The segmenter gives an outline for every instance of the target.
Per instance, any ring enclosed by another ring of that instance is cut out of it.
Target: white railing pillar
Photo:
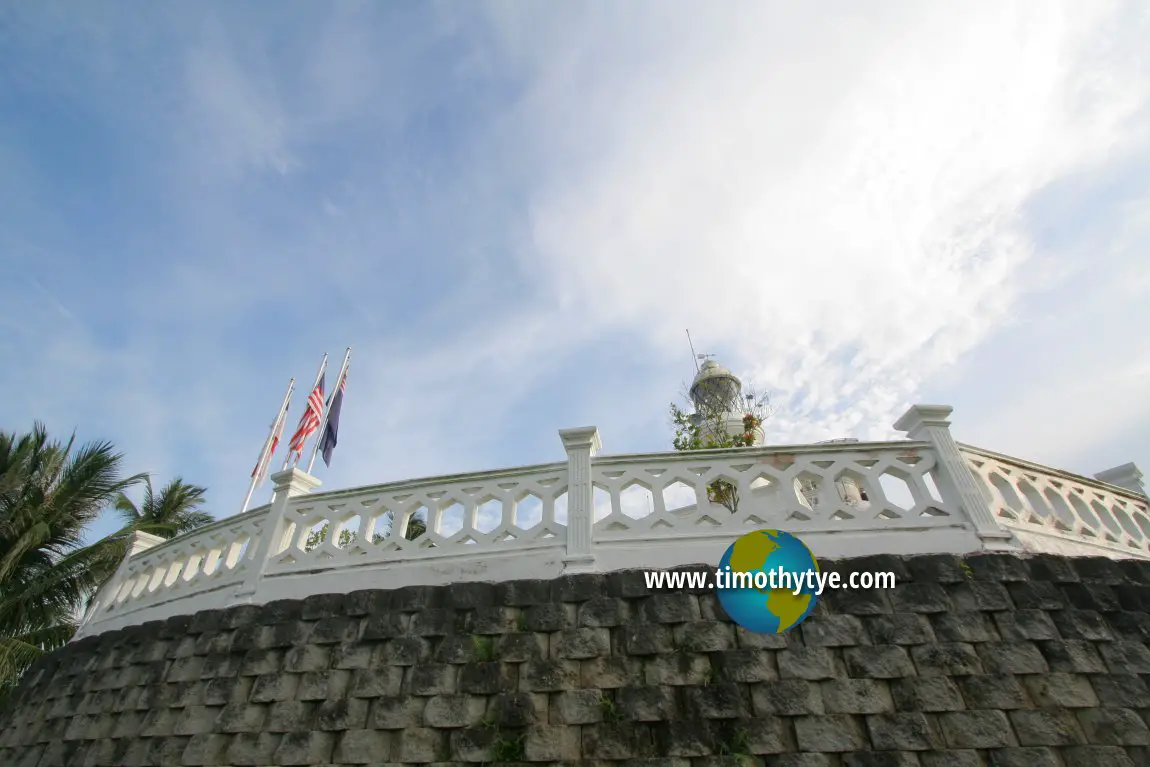
[[[563,430],[559,432],[568,457],[567,524],[567,548],[564,564],[565,572],[593,571],[595,560],[593,549],[594,501],[591,469],[592,459],[601,449],[602,445],[597,428],[593,426]]]
[[[932,444],[938,463],[937,483],[943,496],[957,501],[971,522],[976,533],[987,550],[1017,550],[1013,534],[1000,525],[991,508],[992,497],[984,482],[970,469],[951,434],[949,416],[954,410],[948,405],[914,405],[894,425],[895,429],[905,432],[909,439],[927,441]]]
[[[109,603],[113,601],[127,579],[130,571],[130,560],[136,555],[164,542],[165,538],[152,534],[140,531],[134,531],[129,540],[129,545],[124,557],[111,577],[96,593],[75,634],[76,639],[83,636],[86,628],[99,612],[106,611]]]
[[[1143,475],[1137,466],[1131,462],[1095,474],[1094,478],[1102,482],[1122,488],[1146,497],[1147,493],[1142,481]]]
[[[233,598],[233,604],[250,603],[257,591],[269,561],[284,548],[284,539],[288,526],[286,512],[291,498],[308,493],[321,485],[321,480],[293,467],[271,475],[274,495],[258,540],[254,541],[255,551],[248,556],[247,571]]]

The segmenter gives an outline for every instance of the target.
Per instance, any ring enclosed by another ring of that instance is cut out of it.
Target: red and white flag
[[[324,395],[327,355],[325,354],[313,389],[309,395],[302,415],[296,430],[291,439],[289,447],[289,460],[292,453],[302,455],[304,445],[309,437],[319,429],[324,414]]]

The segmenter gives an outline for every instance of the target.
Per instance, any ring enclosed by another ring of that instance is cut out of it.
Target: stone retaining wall
[[[782,637],[746,633],[728,622],[712,593],[647,593],[641,572],[570,576],[561,579],[358,592],[207,612],[92,637],[44,658],[0,713],[0,765],[10,767],[357,765],[514,762],[631,767],[974,767],[982,765],[1041,767],[1150,765],[1150,562],[985,555],[961,559],[947,556],[881,557],[823,563],[825,569],[896,572],[901,584],[893,591],[827,593],[808,622]]]

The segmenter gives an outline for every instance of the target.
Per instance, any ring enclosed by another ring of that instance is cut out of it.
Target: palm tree
[[[0,431],[0,694],[12,686],[26,668],[40,656],[65,644],[74,634],[80,610],[102,582],[110,576],[119,563],[116,550],[104,541],[86,546],[82,543],[85,529],[127,489],[141,480],[143,475],[122,478],[122,457],[108,442],[93,442],[76,447],[74,434],[66,443],[50,440],[43,424],[37,422],[31,432],[19,436]]]
[[[116,498],[114,507],[121,514],[125,526],[121,533],[144,532],[164,538],[170,538],[192,530],[214,521],[214,517],[201,509],[205,502],[206,488],[185,483],[181,477],[174,478],[156,494],[149,476],[143,479],[144,491],[142,503],[138,505],[122,492]]]

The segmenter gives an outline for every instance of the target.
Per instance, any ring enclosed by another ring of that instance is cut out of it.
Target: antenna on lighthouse
[[[696,367],[697,373],[699,372],[699,365],[698,360],[704,357],[696,354],[694,346],[690,336],[689,329],[686,330],[689,343]]]

